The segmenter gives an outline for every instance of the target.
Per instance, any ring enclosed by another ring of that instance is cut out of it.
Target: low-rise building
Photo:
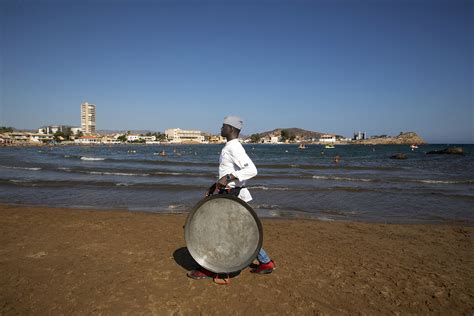
[[[94,144],[100,144],[101,142],[101,138],[95,136],[89,135],[85,135],[87,136],[82,136],[74,140],[74,143],[79,144],[87,145]]]
[[[57,132],[67,133],[71,133],[72,128],[71,126],[63,125],[53,125],[49,126],[44,126],[38,129],[38,133],[41,134],[54,134]]]
[[[324,134],[320,136],[319,141],[321,143],[335,143],[336,141],[336,135],[326,134]]]
[[[20,132],[13,132],[7,134],[11,139],[12,143],[26,143],[30,141],[30,133]]]
[[[156,136],[141,136],[141,139],[145,141],[146,143],[151,142],[157,141],[156,140]]]
[[[76,135],[80,132],[83,132],[81,127],[71,127],[71,129],[70,129],[72,134],[75,135]]]
[[[278,136],[271,136],[270,141],[270,143],[275,144],[280,142],[280,137]]]
[[[213,135],[209,137],[209,143],[224,143],[226,142],[226,138],[221,136]]]
[[[8,133],[0,134],[0,143],[5,144],[35,143],[35,144],[53,141],[54,137],[53,135],[43,134],[39,133],[21,132],[14,132]]]
[[[127,135],[127,141],[129,142],[133,142],[142,141],[146,143],[151,142],[155,142],[156,140],[156,136],[147,136],[134,134],[130,134],[132,135]]]
[[[11,144],[12,142],[12,138],[7,134],[0,134],[0,145]]]
[[[281,143],[281,137],[279,136],[270,135],[260,138],[259,142],[261,143],[268,144],[276,144]]]
[[[122,142],[112,135],[106,135],[101,138],[100,141],[103,144],[121,144]]]
[[[125,137],[127,137],[127,141],[129,142],[133,142],[138,141],[141,139],[141,135],[135,134],[130,134]]]
[[[30,134],[29,135],[29,140],[30,142],[41,143],[52,141],[53,141],[54,137],[53,135],[49,134],[36,133],[32,133]]]
[[[205,139],[205,137],[203,136],[201,131],[193,130],[182,130],[179,128],[172,128],[174,129],[169,129],[165,130],[165,134],[168,140],[173,143],[203,143]]]

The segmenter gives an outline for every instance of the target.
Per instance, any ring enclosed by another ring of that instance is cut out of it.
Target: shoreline
[[[291,216],[266,216],[261,214],[253,209],[261,220],[294,221],[314,221],[325,222],[348,223],[356,223],[373,225],[425,225],[444,226],[442,225],[453,226],[474,227],[474,221],[462,220],[436,219],[437,220],[415,219],[411,219],[411,221],[393,221],[388,221],[360,219],[336,219],[314,214],[294,214]],[[102,208],[95,206],[71,206],[71,207],[34,204],[8,203],[0,201],[0,209],[4,207],[25,208],[63,209],[74,211],[114,212],[119,212],[143,214],[170,215],[176,215],[187,216],[190,210],[186,210],[172,211],[163,209],[163,210],[130,209],[108,208]]]
[[[269,275],[253,275],[246,269],[232,279],[229,286],[217,286],[210,280],[191,280],[184,274],[195,264],[186,249],[183,227],[186,214],[161,214],[144,212],[15,206],[0,204],[1,243],[0,270],[0,313],[5,314],[77,314],[94,313],[221,314],[266,313],[287,314],[342,313],[385,314],[395,313],[412,314],[441,313],[472,314],[474,310],[474,256],[472,252],[474,228],[459,225],[403,224],[390,224],[284,219],[262,219],[264,234],[264,248],[277,263],[277,270]]]

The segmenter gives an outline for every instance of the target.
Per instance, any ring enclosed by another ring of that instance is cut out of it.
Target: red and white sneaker
[[[276,268],[276,266],[273,260],[269,261],[271,262],[265,263],[261,263],[255,268],[251,269],[250,273],[263,274],[269,274],[273,272]]]

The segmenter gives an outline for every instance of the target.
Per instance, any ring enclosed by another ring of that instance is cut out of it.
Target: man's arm
[[[232,172],[232,176],[239,179],[240,181],[244,181],[252,178],[256,176],[258,172],[256,167],[250,158],[245,151],[243,147],[239,148],[241,149],[235,151],[231,153],[233,161],[239,168],[239,170]]]
[[[247,180],[256,176],[258,172],[254,164],[243,148],[242,147],[230,152],[233,163],[240,169],[235,171],[230,174],[225,175],[219,179],[218,184],[222,186],[227,186],[228,183],[236,180],[243,181]]]

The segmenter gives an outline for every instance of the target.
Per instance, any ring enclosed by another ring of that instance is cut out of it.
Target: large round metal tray
[[[262,245],[263,235],[261,223],[253,209],[245,202],[235,196],[227,195],[214,195],[203,199],[192,209],[187,218],[185,228],[185,240],[189,252],[199,265],[215,273],[227,273],[239,271],[248,266],[256,257]]]

